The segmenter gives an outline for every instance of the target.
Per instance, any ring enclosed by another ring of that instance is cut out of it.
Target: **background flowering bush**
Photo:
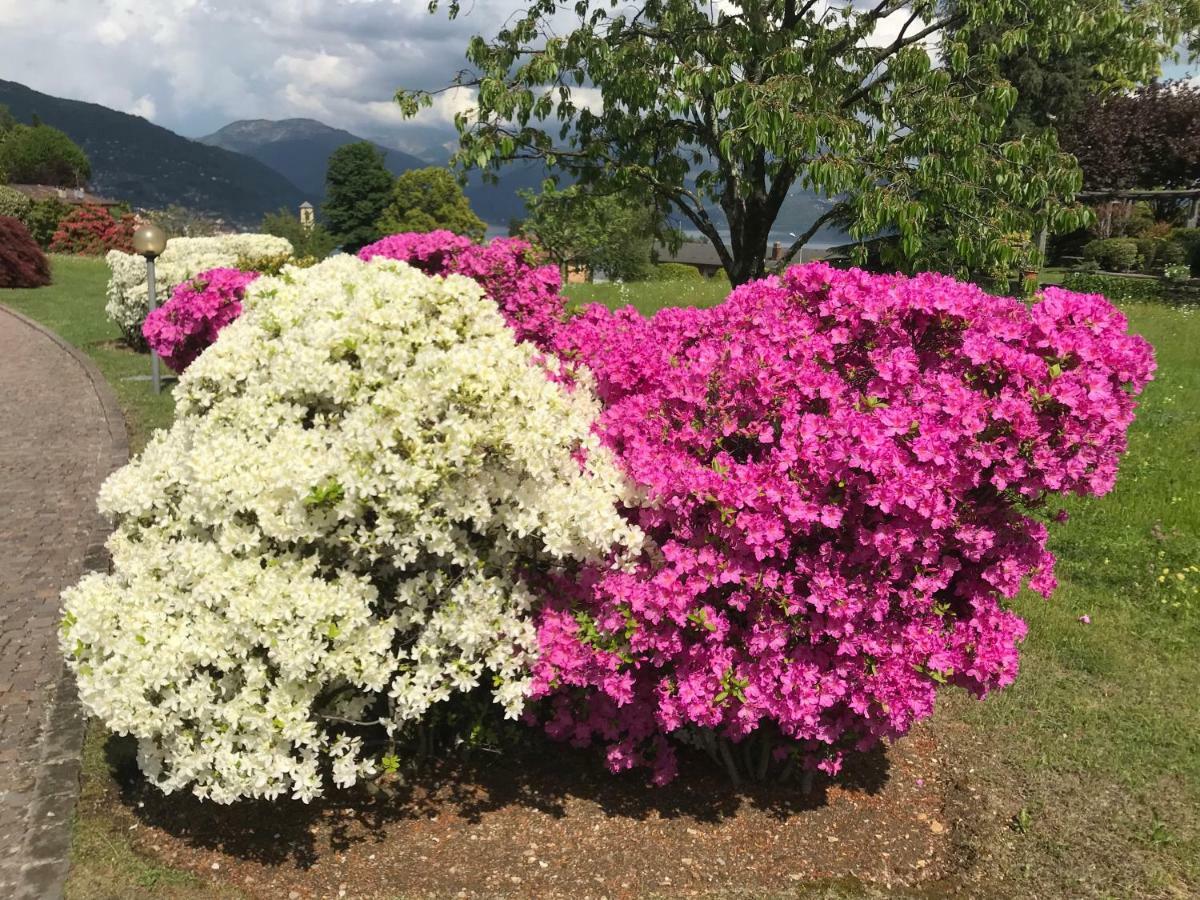
[[[93,204],[86,204],[75,208],[60,220],[49,245],[50,252],[67,254],[99,256],[112,251],[133,252],[132,237],[136,227],[136,219],[131,212],[114,216],[107,208]]]
[[[698,743],[737,772],[765,773],[773,760],[792,758],[836,773],[844,751],[902,734],[932,711],[937,685],[951,681],[981,696],[1014,680],[1025,624],[1003,606],[1027,577],[1045,595],[1055,586],[1043,522],[1029,514],[1056,493],[1104,494],[1112,487],[1137,393],[1154,371],[1150,348],[1105,299],[1049,288],[1032,309],[943,276],[875,276],[813,263],[738,289],[719,308],[665,310],[648,321],[633,312],[592,307],[553,336],[551,348],[591,370],[605,408],[596,427],[648,499],[636,518],[657,550],[636,571],[605,572],[551,596],[541,610],[533,696],[546,698],[548,731],[578,744],[603,740],[613,770],[651,764],[659,781],[672,777],[677,762],[668,734]],[[734,755],[728,741],[745,748],[754,735],[755,753]]]
[[[137,736],[141,769],[165,791],[185,788],[222,803],[242,797],[317,796],[330,781],[342,787],[375,770],[396,733],[457,693],[485,690],[514,717],[524,706],[536,642],[532,593],[519,575],[526,570],[569,576],[581,563],[602,567],[612,551],[636,552],[641,536],[617,511],[634,500],[614,461],[590,429],[600,409],[585,384],[569,391],[547,379],[531,344],[519,344],[477,284],[464,278],[433,279],[399,262],[339,256],[307,269],[289,269],[246,286],[243,313],[179,379],[175,423],[103,486],[100,506],[118,522],[109,544],[113,573],[91,575],[66,593],[62,640],[85,706],[115,731]]]
[[[142,327],[142,333],[150,347],[176,372],[183,372],[202,351],[214,343],[220,331],[240,315],[246,287],[260,275],[256,272],[244,272],[237,269],[219,268],[204,272],[176,287],[168,302],[149,313]]]
[[[205,271],[222,267],[234,267],[246,270],[256,268],[255,261],[276,260],[280,255],[292,255],[292,247],[288,240],[271,235],[238,234],[209,237],[169,238],[165,252],[156,260],[156,293],[160,303],[169,299],[175,287]],[[110,272],[107,294],[106,313],[109,319],[120,328],[127,342],[136,348],[146,348],[141,326],[149,312],[145,261],[141,256],[113,250],[105,256]]]

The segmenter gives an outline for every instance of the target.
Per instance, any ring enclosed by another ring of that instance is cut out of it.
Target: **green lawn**
[[[728,283],[723,277],[691,281],[627,283],[600,283],[567,285],[564,293],[575,307],[591,303],[601,303],[614,309],[629,305],[633,306],[645,315],[651,315],[661,309],[670,306],[696,306],[705,307],[715,305],[725,298],[730,291]]]
[[[1200,319],[1193,310],[1131,304],[1124,307],[1133,327],[1155,344],[1160,371],[1144,397],[1117,487],[1107,498],[1069,501],[1071,520],[1053,532],[1062,586],[1049,602],[1024,594],[1015,605],[1031,627],[1016,685],[981,704],[950,692],[933,720],[956,791],[950,801],[959,868],[949,880],[930,889],[930,896],[1015,897],[1183,897],[1200,895],[1200,701],[1200,498],[1195,475],[1200,458]],[[139,446],[150,429],[170,421],[169,396],[154,397],[147,383],[122,380],[147,370],[147,358],[113,346],[116,333],[103,319],[103,264],[56,258],[54,287],[0,294],[1,300],[43,321],[90,353],[116,388]],[[186,879],[132,853],[122,835],[85,810],[77,826],[72,896],[192,896]],[[718,283],[580,286],[567,289],[573,302],[634,303],[644,313],[675,303],[714,303],[726,292]],[[107,782],[101,735],[90,738],[83,797],[96,797]]]

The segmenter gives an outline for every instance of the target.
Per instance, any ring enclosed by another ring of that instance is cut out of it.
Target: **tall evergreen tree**
[[[385,167],[383,154],[372,144],[366,141],[343,145],[330,156],[326,178],[327,198],[322,208],[330,231],[347,252],[354,252],[381,236],[376,226],[391,196],[393,177]]]

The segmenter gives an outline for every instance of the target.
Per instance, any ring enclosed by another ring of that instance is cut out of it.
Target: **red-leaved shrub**
[[[51,252],[78,255],[100,256],[114,249],[132,254],[132,237],[136,227],[135,217],[130,212],[116,218],[105,207],[89,204],[78,207],[61,220],[55,232],[49,248]]]
[[[0,216],[0,288],[27,288],[38,287],[51,283],[50,269],[45,256],[24,225],[18,219]]]

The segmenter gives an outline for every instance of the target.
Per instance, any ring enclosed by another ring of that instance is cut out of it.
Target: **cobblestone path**
[[[103,478],[127,457],[126,429],[111,392],[87,357],[0,305],[0,897],[49,899],[60,896],[66,872],[71,818],[77,793],[82,724],[72,681],[65,674],[57,648],[60,591],[88,569],[103,564],[104,523],[95,510],[96,491]]]

